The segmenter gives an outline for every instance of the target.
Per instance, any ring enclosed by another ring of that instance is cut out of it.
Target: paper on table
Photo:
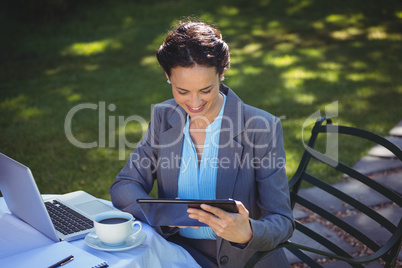
[[[106,262],[99,258],[65,241],[63,241],[28,251],[13,255],[3,259],[0,259],[0,267],[22,267],[39,268],[48,267],[71,255],[75,256],[74,257],[73,261],[63,265],[63,268],[82,267],[98,267],[102,264],[106,264]]]
[[[54,243],[51,239],[39,232],[35,229],[18,218],[11,214],[7,213],[0,216],[0,259],[4,258],[4,257],[22,252],[47,245]]]

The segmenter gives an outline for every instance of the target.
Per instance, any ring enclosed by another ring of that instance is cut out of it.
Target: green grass
[[[303,151],[302,134],[303,122],[317,110],[323,114],[336,101],[339,108],[334,118],[335,123],[360,127],[384,136],[401,119],[402,71],[401,39],[402,9],[400,1],[348,1],[344,2],[311,0],[295,1],[176,1],[108,1],[92,2],[67,11],[63,16],[42,20],[19,16],[13,11],[2,10],[0,16],[1,28],[0,103],[0,152],[20,161],[31,168],[42,193],[60,193],[83,189],[97,196],[108,199],[110,186],[132,149],[126,148],[123,159],[119,159],[119,138],[125,135],[130,143],[137,143],[143,134],[139,122],[132,122],[124,129],[117,129],[119,118],[126,119],[136,114],[149,121],[152,105],[172,97],[162,70],[158,65],[154,55],[166,32],[180,17],[193,15],[218,25],[231,49],[232,64],[225,81],[246,103],[268,111],[282,118],[287,156],[287,173],[290,178],[294,173]],[[115,119],[115,133],[106,131],[105,146],[88,149],[77,148],[68,141],[64,128],[66,114],[78,104],[96,104],[98,109],[88,109],[78,112],[71,121],[74,137],[83,142],[99,141],[99,106],[105,104],[106,130]],[[369,144],[347,140],[341,157],[346,163],[353,164],[371,148]],[[331,183],[342,179],[323,172]],[[109,109],[109,104],[114,104],[116,109]],[[308,138],[308,130],[303,136]]]

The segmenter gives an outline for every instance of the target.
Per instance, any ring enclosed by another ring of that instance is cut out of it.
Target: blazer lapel
[[[179,173],[181,156],[183,140],[183,130],[185,122],[186,117],[186,113],[180,106],[176,106],[171,116],[168,121],[171,127],[166,131],[161,134],[160,139],[161,148],[160,149],[160,161],[158,169],[158,172],[160,172],[163,182],[167,182],[163,184],[162,195],[166,197],[177,197],[178,187],[178,175]]]
[[[225,86],[221,84],[221,91],[227,92],[227,98],[221,128],[220,139],[219,143],[221,147],[219,150],[219,167],[217,173],[216,199],[224,199],[232,197],[239,167],[242,157],[243,147],[236,139],[237,136],[244,131],[243,104],[241,100],[237,97],[235,93]]]

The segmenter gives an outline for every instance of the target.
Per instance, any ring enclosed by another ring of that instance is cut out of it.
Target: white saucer
[[[136,247],[140,245],[146,240],[147,236],[143,231],[141,231],[133,237],[129,237],[124,244],[117,246],[109,246],[100,241],[94,230],[87,235],[86,236],[84,240],[87,245],[95,249],[106,251],[122,251],[130,249]]]

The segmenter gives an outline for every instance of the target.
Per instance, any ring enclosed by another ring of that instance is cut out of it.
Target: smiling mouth
[[[187,105],[188,108],[190,112],[196,113],[200,112],[205,108],[206,104],[205,102],[201,107],[194,108]]]

